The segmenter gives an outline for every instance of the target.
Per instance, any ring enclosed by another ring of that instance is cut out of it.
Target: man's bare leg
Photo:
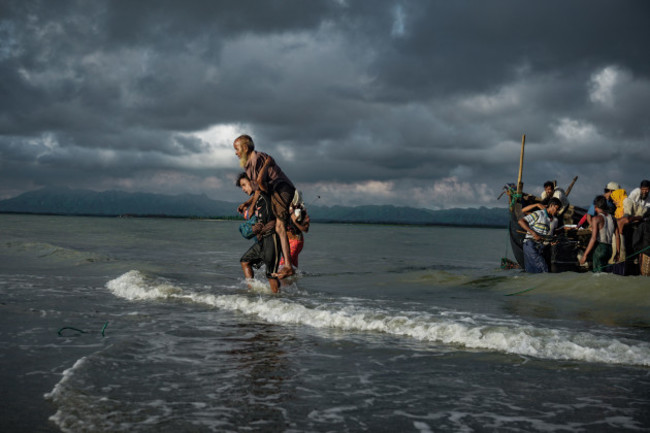
[[[274,275],[281,279],[294,275],[294,271],[291,262],[290,250],[290,246],[284,222],[280,218],[276,218],[276,232],[280,239],[284,261],[284,267],[278,272]]]
[[[278,293],[279,291],[279,280],[275,278],[269,278],[268,280],[270,285],[271,291],[274,293]]]
[[[247,280],[249,280],[253,279],[254,275],[252,268],[252,266],[247,262],[240,262],[244,275]],[[251,289],[251,285],[249,281],[248,286]]]

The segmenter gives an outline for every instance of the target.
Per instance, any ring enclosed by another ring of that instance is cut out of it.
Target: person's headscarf
[[[622,218],[624,215],[624,210],[623,203],[627,195],[626,191],[623,189],[618,189],[613,191],[610,197],[615,204],[616,205],[615,218]]]

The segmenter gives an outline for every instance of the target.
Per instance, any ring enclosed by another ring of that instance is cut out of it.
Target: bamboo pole
[[[523,169],[524,153],[525,137],[526,139],[525,133],[522,137],[521,150],[520,156],[519,171],[517,185],[517,194],[522,194],[523,188],[522,177]]]
[[[572,181],[568,188],[566,189],[565,194],[568,197],[574,185],[578,178],[578,176],[575,176]]]

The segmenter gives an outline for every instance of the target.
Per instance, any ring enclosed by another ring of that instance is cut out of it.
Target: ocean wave
[[[131,300],[181,299],[255,316],[270,323],[305,325],[322,329],[333,329],[356,332],[375,332],[480,350],[494,351],[546,359],[565,360],[576,360],[588,362],[650,366],[650,344],[632,340],[622,340],[595,335],[590,333],[540,327],[521,322],[515,324],[466,313],[438,314],[384,310],[354,305],[334,309],[330,304],[308,307],[290,299],[279,297],[250,296],[239,294],[215,295],[186,291],[168,281],[146,276],[137,270],[133,270],[107,283],[106,287],[116,296]]]
[[[44,394],[44,398],[50,400],[56,404],[59,408],[56,413],[48,419],[60,427],[62,431],[67,432],[78,431],[74,426],[83,425],[81,417],[76,410],[69,410],[68,403],[73,406],[81,400],[84,400],[84,396],[81,395],[75,398],[76,392],[73,391],[75,385],[69,385],[74,375],[75,371],[82,369],[87,362],[87,357],[82,357],[76,361],[73,366],[63,371],[62,378],[49,393]]]
[[[158,424],[162,416],[168,416],[172,411],[164,400],[154,399],[139,403],[130,401],[125,406],[124,401],[106,395],[111,385],[102,388],[102,392],[97,392],[95,378],[87,374],[97,368],[98,358],[91,355],[77,360],[73,366],[62,373],[62,378],[49,393],[44,394],[45,398],[52,401],[58,408],[57,412],[48,419],[55,424],[64,432],[69,433],[108,431],[114,432],[123,431],[139,431],[141,426],[154,426]]]
[[[81,264],[97,262],[105,262],[112,261],[111,258],[91,252],[81,251],[74,249],[43,242],[34,242],[10,241],[2,244],[2,248],[14,255],[19,255],[32,258],[48,260],[56,262],[71,262],[77,264]]]

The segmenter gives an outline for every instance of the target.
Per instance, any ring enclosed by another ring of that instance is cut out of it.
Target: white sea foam
[[[168,418],[173,412],[165,400],[158,399],[138,403],[130,402],[126,410],[120,400],[113,399],[105,394],[111,393],[111,387],[103,387],[101,393],[97,393],[93,386],[93,378],[89,379],[88,388],[83,380],[84,374],[81,370],[88,368],[92,369],[93,361],[83,356],[73,366],[62,373],[62,378],[49,393],[45,393],[44,397],[53,401],[58,408],[57,412],[48,419],[54,423],[64,432],[69,433],[107,431],[135,431],[135,426],[154,425],[159,423],[161,418]]]
[[[421,433],[433,433],[433,431],[429,425],[423,422],[418,421],[414,421],[414,427]]]
[[[66,400],[66,395],[69,394],[68,389],[68,383],[71,379],[75,371],[82,368],[86,362],[86,357],[82,357],[76,361],[74,365],[70,368],[65,370],[62,374],[62,378],[49,393],[44,394],[44,397],[51,400],[56,403],[59,408],[56,413],[48,419],[60,427],[62,431],[67,432],[77,431],[72,427],[78,424],[80,420],[78,418],[75,411],[67,411],[64,403]]]
[[[117,296],[131,300],[178,298],[209,305],[222,309],[256,316],[271,323],[282,324],[300,324],[325,329],[336,329],[357,332],[362,331],[383,333],[426,341],[437,342],[474,349],[495,351],[547,359],[574,360],[619,364],[650,366],[650,344],[644,342],[615,339],[583,332],[535,327],[525,323],[503,323],[487,320],[481,316],[466,314],[445,314],[433,315],[428,313],[404,312],[366,308],[350,305],[343,308],[335,308],[329,304],[311,308],[283,297],[254,297],[236,294],[230,295],[216,295],[187,292],[167,282],[145,277],[139,271],[131,271],[107,283],[107,288]]]
[[[156,299],[165,298],[182,293],[182,290],[168,283],[162,282],[160,280],[149,278],[137,270],[132,270],[118,278],[107,282],[107,288],[117,296],[131,300]]]
[[[83,358],[78,359],[72,367],[63,371],[62,375],[62,379],[56,384],[52,391],[44,395],[45,398],[55,400],[62,394],[63,389],[66,385],[75,370],[81,368],[86,361],[86,357],[81,357]]]

